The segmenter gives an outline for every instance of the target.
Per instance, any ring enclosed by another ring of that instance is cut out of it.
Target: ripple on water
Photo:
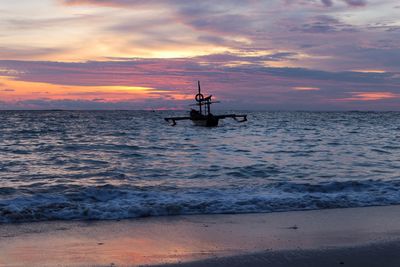
[[[168,126],[162,119],[166,116],[181,116],[182,112],[145,112],[133,111],[81,112],[28,112],[0,112],[2,123],[0,131],[0,222],[11,222],[65,219],[69,220],[90,219],[114,219],[183,214],[261,212],[359,206],[400,204],[398,173],[400,166],[397,152],[400,148],[400,139],[396,125],[400,125],[400,113],[325,112],[249,112],[249,121],[245,124],[238,124],[227,119],[220,127],[211,129],[196,127],[184,122],[175,127]]]

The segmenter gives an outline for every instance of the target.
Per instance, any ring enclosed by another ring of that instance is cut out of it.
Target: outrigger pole
[[[172,127],[176,125],[176,121],[183,120],[191,120],[195,124],[200,126],[213,127],[218,126],[219,121],[220,119],[231,118],[235,119],[238,122],[243,122],[247,121],[247,115],[225,114],[227,115],[213,115],[210,108],[211,104],[216,103],[220,101],[212,102],[212,95],[205,97],[201,92],[201,88],[200,81],[198,81],[198,94],[195,96],[196,104],[193,105],[199,105],[199,110],[192,109],[190,112],[190,117],[175,117],[165,118],[166,121],[171,123]],[[204,111],[204,115],[203,112],[203,105],[205,106]]]

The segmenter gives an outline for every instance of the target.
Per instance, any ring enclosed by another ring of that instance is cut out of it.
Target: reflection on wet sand
[[[117,266],[131,266],[182,262],[271,250],[309,249],[344,246],[350,246],[375,242],[396,240],[400,238],[400,226],[397,222],[400,205],[390,207],[381,207],[276,213],[266,214],[185,216],[135,219],[137,220],[99,222],[52,222],[6,225],[0,226],[0,266],[108,266],[113,264]]]

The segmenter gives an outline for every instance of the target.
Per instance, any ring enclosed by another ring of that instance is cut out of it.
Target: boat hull
[[[218,126],[219,122],[219,119],[214,117],[208,117],[210,118],[198,119],[191,119],[194,124],[198,126],[209,127],[214,127]]]

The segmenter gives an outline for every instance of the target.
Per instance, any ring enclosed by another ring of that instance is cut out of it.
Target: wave
[[[352,181],[316,183],[302,183],[284,182],[272,183],[259,187],[255,191],[254,187],[210,188],[184,188],[174,185],[138,186],[121,185],[87,186],[61,186],[58,191],[53,187],[35,194],[30,194],[28,190],[22,195],[16,194],[17,190],[6,187],[0,188],[0,223],[26,222],[56,220],[112,220],[154,216],[186,215],[197,214],[216,214],[257,213],[334,208],[342,208],[372,206],[400,204],[400,181],[389,181],[367,180],[365,181]]]
[[[172,215],[265,212],[400,204],[399,162],[397,157],[400,147],[399,138],[400,113],[249,112],[249,123],[239,125],[227,119],[220,127],[210,129],[192,126],[189,122],[177,127],[170,127],[162,118],[172,116],[183,116],[181,111],[146,112],[138,111],[92,111],[50,112],[0,112],[2,124],[0,130],[0,223],[58,220],[103,220]]]

